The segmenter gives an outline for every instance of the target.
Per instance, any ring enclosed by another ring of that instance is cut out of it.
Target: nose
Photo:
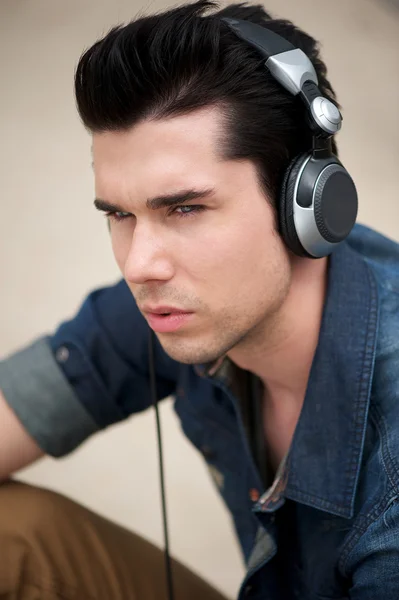
[[[124,267],[124,276],[127,282],[135,284],[142,284],[147,282],[156,280],[161,281],[167,281],[173,277],[174,271],[171,258],[168,254],[160,235],[148,227],[136,225],[135,230],[126,259]]]

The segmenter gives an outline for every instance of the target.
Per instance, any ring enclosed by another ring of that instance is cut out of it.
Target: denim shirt
[[[399,245],[371,230],[357,224],[348,239],[335,250],[329,260],[328,288],[317,350],[314,357],[303,408],[288,453],[269,488],[265,488],[252,456],[240,409],[240,400],[233,392],[231,364],[226,360],[215,370],[206,365],[184,365],[170,359],[157,341],[155,351],[158,398],[173,395],[184,433],[204,457],[212,477],[232,516],[248,570],[238,595],[239,600],[318,600],[322,599],[399,600]],[[124,281],[91,293],[73,320],[63,323],[53,335],[43,338],[0,363],[0,386],[9,404],[44,451],[54,456],[66,455],[94,432],[151,406],[148,360],[148,327]]]

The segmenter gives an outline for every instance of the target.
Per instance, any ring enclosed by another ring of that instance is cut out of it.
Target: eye
[[[115,212],[110,211],[105,214],[105,216],[111,220],[113,220],[119,222],[125,220],[129,217],[132,216],[131,213],[119,211],[115,211]]]
[[[187,217],[196,213],[198,213],[204,210],[206,206],[200,205],[178,205],[171,210],[171,214],[176,214],[180,217]]]

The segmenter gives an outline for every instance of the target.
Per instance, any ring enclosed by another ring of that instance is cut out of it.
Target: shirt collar
[[[311,370],[305,399],[287,461],[288,478],[284,496],[346,518],[352,518],[354,511],[354,502],[361,464],[365,435],[374,365],[378,323],[378,308],[377,287],[369,265],[347,243],[343,243],[331,254],[326,303],[324,309],[318,344]]]

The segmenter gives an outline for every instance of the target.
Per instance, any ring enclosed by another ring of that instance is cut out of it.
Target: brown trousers
[[[0,485],[0,600],[167,600],[163,552],[135,534],[99,516],[65,497],[50,491],[11,481]],[[176,600],[224,600],[222,595],[177,561],[172,561],[173,576]]]

